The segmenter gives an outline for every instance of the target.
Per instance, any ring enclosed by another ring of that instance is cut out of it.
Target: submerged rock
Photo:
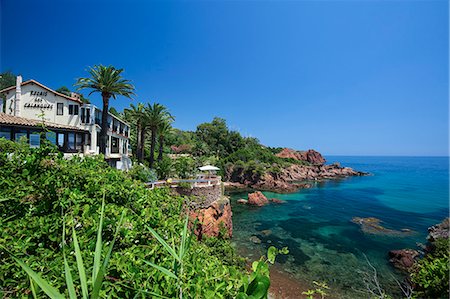
[[[255,244],[260,244],[262,241],[256,236],[251,236],[250,238],[251,239],[249,240]]]
[[[417,257],[419,257],[419,252],[415,250],[411,249],[404,249],[400,250],[393,250],[389,251],[389,260],[395,268],[405,271],[409,271],[414,264],[416,260]]]
[[[238,198],[237,203],[242,204],[247,204],[248,202],[248,200],[244,199],[239,199]]]
[[[262,230],[261,233],[263,236],[268,236],[272,234],[272,231],[269,229],[265,230]]]
[[[256,191],[256,192],[248,194],[248,199],[247,203],[250,205],[261,206],[263,206],[269,203],[269,202],[266,196],[259,191]]]
[[[406,236],[411,234],[415,232],[409,229],[396,230],[390,229],[384,227],[379,223],[383,222],[379,219],[374,217],[361,218],[363,217],[353,217],[352,220],[353,223],[360,225],[361,229],[364,233],[371,234],[379,234],[391,236]]]
[[[273,203],[279,204],[286,203],[286,201],[275,198],[270,198],[269,201]]]

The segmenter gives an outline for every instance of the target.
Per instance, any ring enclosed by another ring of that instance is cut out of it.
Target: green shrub
[[[178,244],[183,226],[183,199],[172,195],[168,189],[147,190],[141,182],[131,179],[128,175],[108,166],[101,157],[74,157],[69,160],[63,159],[53,146],[33,149],[23,145],[0,139],[0,199],[8,199],[0,202],[0,287],[7,298],[26,297],[30,292],[30,283],[26,274],[14,261],[6,249],[47,280],[68,298],[64,274],[64,260],[61,252],[63,223],[68,228],[75,227],[86,268],[92,268],[99,214],[103,195],[106,201],[103,223],[102,239],[106,245],[113,240],[115,228],[123,211],[126,213],[109,261],[107,276],[100,297],[127,298],[151,292],[172,298],[178,294],[177,286],[172,279],[156,269],[148,266],[144,260],[171,269],[173,260],[147,228],[149,226],[170,244]],[[189,282],[184,287],[184,298],[235,297],[243,276],[242,266],[229,260],[224,262],[221,256],[215,254],[215,249],[193,239],[190,249],[186,255],[183,267],[183,281]],[[68,266],[73,270],[77,267],[73,253],[67,255]],[[77,294],[81,296],[81,288],[75,287]],[[72,273],[74,281],[79,279],[76,273]],[[231,246],[225,242],[222,246]]]
[[[137,164],[136,164],[128,171],[128,175],[133,179],[138,180],[142,182],[153,182],[157,180],[157,176],[155,170],[149,168],[143,165]]]
[[[432,244],[432,251],[429,253],[422,259],[417,262],[411,274],[411,280],[414,286],[414,290],[419,297],[434,298],[449,298],[449,273],[450,269],[449,262],[450,253],[449,255],[449,239],[439,239]]]

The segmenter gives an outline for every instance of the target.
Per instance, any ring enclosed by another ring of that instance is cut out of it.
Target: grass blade
[[[84,266],[80,249],[75,229],[73,229],[73,239],[75,250],[77,265],[80,278],[82,293],[83,298],[86,299],[88,298],[88,292],[86,275]]]
[[[189,217],[187,215],[186,218],[182,233],[181,238],[181,242],[179,250],[179,256],[181,260],[184,255],[186,247],[186,240],[188,224]]]
[[[100,269],[101,260],[102,244],[102,235],[103,219],[105,203],[105,194],[104,192],[102,203],[100,219],[98,232],[97,235],[96,246],[94,256],[94,261],[92,273],[92,284],[94,285],[97,276]]]
[[[38,274],[22,261],[19,259],[13,256],[12,258],[16,261],[29,276],[50,298],[55,299],[64,299],[64,296],[55,288],[49,285],[46,280],[45,280]]]
[[[76,299],[76,292],[74,287],[73,280],[70,270],[70,268],[67,261],[65,253],[63,253],[64,259],[65,275],[67,287],[69,294],[69,298],[72,299]]]
[[[34,283],[30,276],[29,275],[30,286],[32,293],[34,299],[37,299],[37,294],[35,288]]]
[[[164,247],[166,251],[174,257],[177,261],[181,262],[181,260],[180,258],[172,247],[168,245],[164,239],[154,230],[150,227],[151,226],[146,225],[149,230],[152,234],[160,243]]]
[[[96,279],[93,285],[93,290],[91,296],[92,299],[95,299],[99,297],[99,294],[103,281],[106,271],[107,266],[109,262],[111,256],[112,250],[122,225],[123,219],[125,215],[125,209],[122,213],[121,217],[118,224],[116,228],[116,231],[113,239],[110,245],[106,256],[100,269],[98,275],[97,273]]]
[[[67,261],[65,253],[65,217],[63,217],[63,224],[62,243],[62,247],[64,262],[65,275],[67,288],[69,293],[69,298],[72,299],[76,299],[76,292],[74,287],[73,280],[71,273],[70,268]]]
[[[159,266],[148,261],[144,260],[145,263],[149,265],[162,272],[168,276],[178,280],[178,277],[173,273],[167,269],[163,267]]]

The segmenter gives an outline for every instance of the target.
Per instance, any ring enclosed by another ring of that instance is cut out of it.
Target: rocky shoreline
[[[310,188],[314,182],[331,179],[336,179],[354,176],[362,176],[369,175],[369,173],[357,171],[349,167],[343,167],[338,163],[334,163],[329,165],[325,165],[325,160],[320,153],[313,150],[309,150],[305,152],[300,152],[289,149],[285,149],[276,156],[303,162],[306,164],[292,164],[288,167],[276,172],[269,171],[261,175],[248,171],[238,166],[229,166],[225,171],[225,182],[224,186],[230,191],[253,189],[264,191],[271,191],[279,193],[287,193],[294,192],[300,189]]]

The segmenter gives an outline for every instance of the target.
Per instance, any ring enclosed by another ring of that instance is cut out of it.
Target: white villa
[[[43,123],[49,131],[45,134],[45,138],[57,146],[66,155],[94,155],[99,154],[99,144],[98,144],[102,114],[100,109],[91,104],[84,104],[77,93],[73,93],[69,96],[57,92],[34,80],[22,81],[22,77],[18,75],[16,85],[0,91],[0,93],[6,96],[6,107],[2,107],[4,102],[0,101],[0,136],[12,140],[19,140],[20,137],[25,136],[32,147],[39,147]],[[109,126],[107,148],[105,157],[110,165],[125,170],[131,167],[129,139],[130,126],[124,121],[109,113],[108,122]]]

